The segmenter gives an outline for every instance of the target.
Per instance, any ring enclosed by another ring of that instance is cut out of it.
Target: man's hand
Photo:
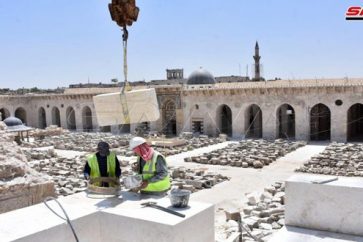
[[[137,172],[139,172],[139,162],[135,162],[131,165],[132,171]]]
[[[143,189],[147,187],[149,183],[147,182],[149,181],[144,180],[141,185],[140,188],[141,189]]]

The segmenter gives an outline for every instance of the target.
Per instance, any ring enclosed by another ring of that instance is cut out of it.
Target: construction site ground
[[[283,181],[294,174],[294,170],[299,167],[313,156],[323,151],[329,143],[310,143],[278,159],[269,165],[262,168],[263,169],[246,168],[227,166],[200,164],[189,162],[185,162],[184,158],[203,154],[214,150],[223,148],[236,141],[229,141],[221,143],[166,157],[169,166],[191,168],[208,168],[208,171],[214,171],[229,177],[231,180],[218,184],[211,189],[207,189],[191,194],[191,200],[215,204],[215,226],[222,225],[225,221],[225,215],[224,210],[239,210],[246,202],[245,194],[250,192],[261,191],[266,187],[278,181]],[[56,150],[58,155],[69,158],[78,155],[85,153],[83,152],[74,151],[68,150]],[[130,157],[124,157],[120,156],[119,159],[133,160],[136,158]],[[47,149],[46,147],[41,149]]]

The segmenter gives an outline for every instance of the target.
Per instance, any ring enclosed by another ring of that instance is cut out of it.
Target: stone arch
[[[56,126],[61,127],[61,121],[60,112],[58,108],[57,107],[53,107],[52,110],[51,117],[52,115],[52,125],[58,125]]]
[[[91,109],[87,106],[84,106],[82,110],[82,117],[83,131],[92,131],[93,129],[92,117],[92,113]]]
[[[45,129],[47,125],[46,118],[46,113],[44,108],[42,107],[40,107],[38,111],[38,124],[39,128],[44,129]]]
[[[356,103],[349,108],[347,112],[347,121],[348,119],[347,126],[347,140],[348,142],[355,141],[363,141],[363,104],[359,103]]]
[[[293,107],[291,105],[287,104],[283,104],[277,109],[276,114],[277,120],[276,118],[277,124],[277,136],[278,138],[291,139],[295,139],[295,111]]]
[[[1,108],[0,111],[1,115],[1,119],[3,120],[8,117],[10,117],[10,113],[8,109],[4,108]]]
[[[66,118],[67,128],[70,130],[75,130],[76,128],[76,122],[75,111],[73,107],[69,106],[66,111]]]
[[[256,104],[252,104],[246,109],[245,114],[245,137],[248,138],[262,138],[262,112],[261,108],[257,105]]]
[[[173,136],[177,134],[176,121],[176,103],[172,100],[167,100],[164,104],[162,108],[162,116],[163,132],[164,134]]]
[[[315,140],[319,141],[324,140],[330,140],[330,136],[331,132],[330,130],[331,126],[331,113],[329,107],[321,103],[314,105],[313,107],[310,111],[310,140]]]
[[[217,123],[219,131],[220,132],[225,134],[229,136],[232,136],[232,113],[231,109],[228,105],[224,104],[221,104],[217,109]]]
[[[15,112],[15,117],[19,118],[23,123],[24,124],[28,123],[27,122],[27,117],[26,110],[24,108],[20,107],[16,109]]]

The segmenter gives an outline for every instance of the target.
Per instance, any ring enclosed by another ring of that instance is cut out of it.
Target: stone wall
[[[171,100],[175,103],[176,111],[176,123],[177,135],[186,131],[191,132],[193,120],[202,121],[204,134],[215,136],[221,133],[221,116],[220,107],[225,104],[231,112],[231,136],[238,138],[245,137],[249,124],[248,108],[253,104],[259,106],[262,117],[260,130],[262,138],[269,139],[279,138],[279,120],[277,114],[279,108],[284,104],[288,104],[293,108],[295,119],[295,134],[293,138],[300,140],[310,140],[310,121],[311,109],[318,104],[322,104],[328,107],[330,111],[330,141],[347,142],[347,110],[354,104],[362,102],[363,94],[363,80],[337,80],[331,82],[322,80],[313,81],[297,80],[293,82],[283,81],[270,83],[245,83],[217,86],[212,88],[190,89],[177,86],[164,86],[156,87],[160,109],[160,119],[150,123],[151,130],[161,132],[166,124],[163,120],[163,106],[166,102]],[[71,107],[75,110],[75,129],[79,131],[84,129],[84,108],[89,107],[91,111],[93,130],[99,130],[92,99],[97,93],[86,93],[76,92],[77,94],[18,96],[0,96],[0,109],[5,108],[14,116],[16,108],[23,107],[26,111],[28,125],[39,128],[40,122],[39,108],[44,107],[46,114],[46,122],[47,126],[53,123],[52,107],[59,108],[61,128],[69,128],[67,121],[71,120],[66,110]],[[343,104],[337,105],[336,100],[341,100]],[[98,93],[111,91],[101,89]],[[133,125],[131,131],[135,130]]]
[[[27,163],[27,159],[18,146],[15,145],[13,141],[13,137],[4,130],[5,126],[4,122],[0,122],[0,213],[24,207],[41,202],[45,197],[54,195],[54,185],[50,177],[39,173],[29,167]]]
[[[46,126],[57,125],[57,118],[61,127],[80,131],[84,130],[85,116],[92,120],[92,129],[97,130],[99,129],[96,116],[95,115],[95,110],[92,98],[94,95],[89,94],[77,95],[73,94],[71,95],[54,95],[20,96],[0,96],[0,109],[5,108],[10,112],[10,116],[15,116],[15,113],[18,108],[24,108],[26,115],[26,125],[33,127],[40,128],[42,121],[40,115],[40,110],[42,107],[45,111],[45,120]],[[91,114],[85,114],[85,108],[90,108]],[[59,112],[59,118],[58,120],[56,112]],[[74,115],[74,118],[71,116]]]
[[[342,87],[326,86],[321,87],[268,88],[262,88],[228,89],[218,88],[202,90],[183,90],[182,101],[186,131],[192,131],[192,126],[191,124],[193,119],[202,119],[204,123],[206,134],[215,136],[218,132],[218,121],[221,115],[217,109],[222,105],[226,105],[230,108],[232,116],[232,136],[236,138],[244,137],[248,126],[246,120],[248,116],[247,111],[250,106],[254,104],[260,108],[262,113],[262,137],[266,139],[277,138],[278,132],[278,126],[277,111],[280,106],[287,103],[293,107],[295,115],[295,138],[299,140],[310,140],[310,112],[313,107],[320,103],[325,105],[330,109],[331,129],[330,141],[346,142],[347,138],[347,116],[348,110],[352,105],[362,102],[363,94],[363,86],[350,86]],[[340,106],[336,104],[336,100],[341,100],[342,104]]]

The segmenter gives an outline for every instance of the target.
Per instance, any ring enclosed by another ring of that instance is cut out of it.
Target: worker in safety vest
[[[92,154],[87,157],[87,161],[84,168],[84,176],[87,181],[91,178],[104,177],[114,177],[119,178],[121,174],[120,164],[114,152],[110,152],[109,148],[109,144],[105,142],[99,142],[97,148],[98,152]],[[102,184],[98,183],[94,183],[94,185],[99,186],[106,187],[110,186],[106,182],[102,182]]]
[[[161,194],[165,192],[170,189],[170,179],[168,174],[168,170],[166,160],[163,155],[156,151],[150,146],[147,144],[145,139],[141,137],[133,137],[130,142],[130,148],[137,156],[137,163],[133,166],[133,170],[137,172],[142,175],[143,182],[140,187],[141,193],[154,194]]]

